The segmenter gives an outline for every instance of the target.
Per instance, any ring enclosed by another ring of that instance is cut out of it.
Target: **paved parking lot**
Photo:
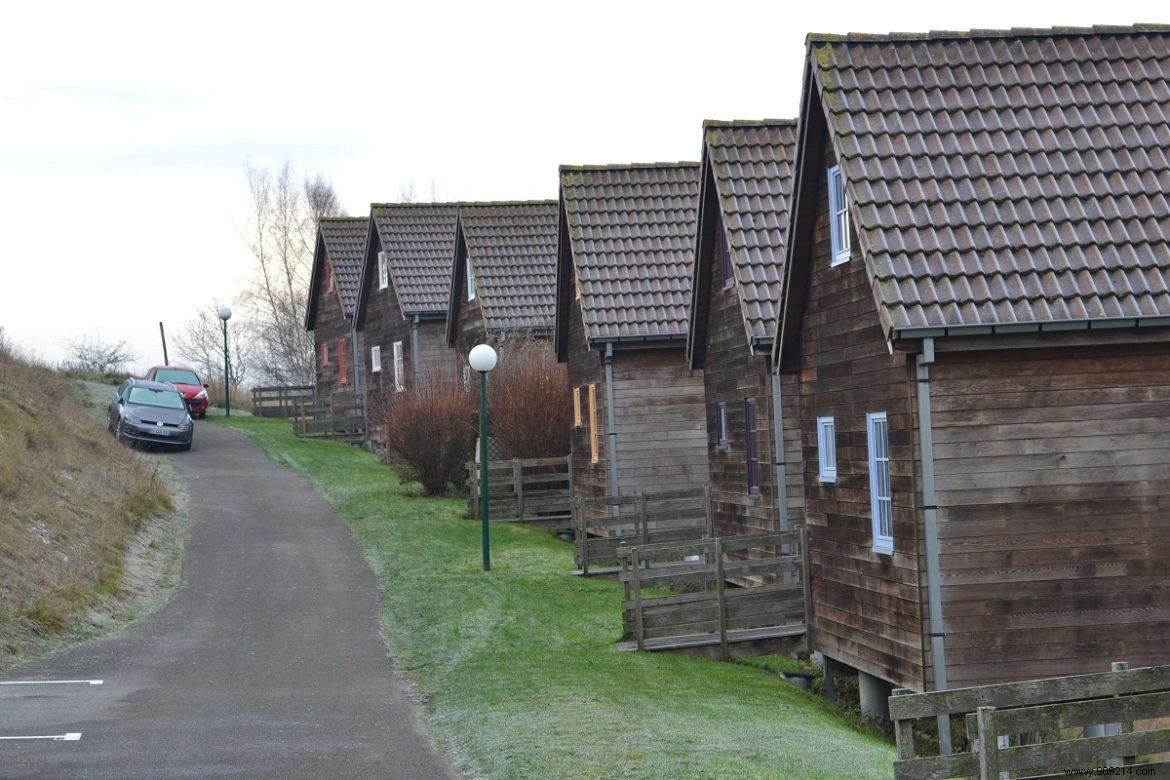
[[[343,523],[305,481],[270,462],[245,437],[210,424],[200,424],[193,452],[172,456],[190,486],[190,531],[182,584],[166,608],[131,628],[0,676],[0,737],[26,737],[0,741],[0,778],[105,778],[153,780],[168,778],[452,778],[450,768],[430,743],[387,660],[380,632],[376,580]]]

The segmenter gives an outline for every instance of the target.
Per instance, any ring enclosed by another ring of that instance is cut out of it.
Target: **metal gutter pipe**
[[[933,441],[931,418],[930,367],[935,361],[934,338],[924,338],[921,352],[917,357],[917,388],[924,519],[931,649],[933,662],[934,690],[944,690],[948,687],[941,599],[940,567],[939,560],[940,552],[937,522],[937,500],[935,491]],[[949,718],[941,714],[938,718],[940,752],[948,754],[952,753]]]
[[[417,388],[419,379],[420,365],[418,339],[418,331],[420,320],[419,316],[416,312],[411,322],[411,352],[412,374],[413,383]]]
[[[790,528],[789,521],[786,482],[786,461],[783,437],[782,393],[780,383],[780,374],[773,371],[770,375],[772,390],[775,483],[776,501],[779,523],[779,530],[786,531]]]
[[[604,359],[606,388],[605,395],[607,418],[607,435],[610,475],[610,495],[620,495],[617,462],[617,438],[613,394],[613,342],[606,344]],[[615,507],[615,511],[619,508]]]

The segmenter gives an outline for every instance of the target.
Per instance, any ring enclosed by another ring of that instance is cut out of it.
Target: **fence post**
[[[517,521],[521,522],[525,520],[523,474],[523,469],[519,459],[514,458],[512,462],[512,470],[517,509]]]
[[[807,526],[802,525],[799,530],[799,542],[800,576],[803,593],[805,636],[806,650],[811,652],[814,646],[812,639],[812,610],[808,544],[808,537]]]
[[[894,722],[898,761],[916,758],[914,742],[914,719],[902,719]],[[911,691],[905,688],[896,688],[891,693],[892,697],[908,695]]]
[[[1133,721],[1126,721],[1118,724],[1115,730],[1117,734],[1128,734],[1133,732]],[[1125,671],[1129,669],[1129,662],[1112,662],[1110,671],[1117,672]],[[1121,760],[1121,766],[1127,766],[1132,765],[1136,763],[1136,756],[1124,756]]]
[[[981,780],[1000,780],[999,767],[999,752],[998,735],[995,728],[995,707],[978,707],[977,712],[977,718],[979,741],[979,756],[980,776]]]
[[[471,460],[467,465],[469,476],[469,486],[471,498],[471,517],[474,519],[479,519],[479,487],[480,483],[479,476],[479,464]]]
[[[647,519],[646,497],[644,492],[639,491],[635,498],[636,514],[636,521],[640,527],[640,536],[642,543],[647,544],[650,542]]]
[[[645,642],[643,620],[643,608],[640,583],[641,564],[639,550],[635,547],[630,549],[630,555],[633,573],[633,597],[635,608],[635,636],[638,650],[644,650]]]
[[[588,542],[587,533],[583,517],[582,502],[580,498],[572,498],[571,503],[571,515],[578,560],[583,576],[588,576],[589,560]]]
[[[715,569],[717,601],[719,616],[719,627],[721,660],[729,662],[730,658],[727,636],[728,625],[726,605],[726,587],[724,579],[724,573],[722,539],[714,538],[715,556]]]

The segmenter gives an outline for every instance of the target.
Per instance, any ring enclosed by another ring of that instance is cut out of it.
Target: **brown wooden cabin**
[[[354,358],[357,353],[357,339],[353,325],[359,278],[368,222],[365,218],[328,217],[319,219],[304,327],[314,335],[316,378],[316,394],[319,399],[334,396],[360,398],[362,374]]]
[[[567,364],[574,421],[572,444],[573,496],[586,497],[649,492],[704,485],[707,479],[707,453],[702,372],[689,368],[685,355],[699,183],[697,163],[656,163],[636,165],[560,167],[560,188],[555,338],[558,360]]]
[[[690,367],[703,371],[713,527],[719,536],[785,530],[803,522],[803,483],[796,376],[783,375],[774,389],[771,359],[780,294],[796,138],[795,120],[778,120],[721,122],[708,120],[704,124],[696,255],[688,343]],[[777,448],[774,424],[777,402],[788,410],[778,417],[787,423]],[[777,495],[776,484],[787,485],[783,494]]]
[[[466,356],[477,343],[489,343],[499,348],[510,335],[524,334],[546,339],[551,336],[555,306],[557,225],[558,205],[556,201],[519,201],[511,202],[462,204],[456,227],[455,252],[447,316],[446,344],[461,356]]]
[[[782,374],[798,378],[807,522],[812,563],[813,639],[821,653],[882,680],[918,691],[1106,670],[1118,658],[1139,666],[1170,663],[1170,329],[1170,159],[1170,33],[1162,28],[951,33],[881,37],[809,36],[777,359]]]
[[[446,322],[458,203],[385,203],[372,204],[357,301],[355,320],[364,345],[363,363],[368,373],[371,405],[383,394],[397,392],[424,378],[428,370],[449,370],[451,355],[445,343]]]

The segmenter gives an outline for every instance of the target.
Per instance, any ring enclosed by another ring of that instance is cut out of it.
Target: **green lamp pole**
[[[495,367],[498,358],[494,349],[486,344],[479,344],[472,349],[468,357],[471,368],[480,373],[480,431],[479,435],[480,447],[479,468],[481,479],[481,508],[483,571],[490,571],[489,493],[488,472],[487,378],[488,373]]]
[[[224,305],[218,308],[217,313],[223,324],[224,352],[225,401],[226,416],[230,418],[230,409],[229,356],[228,345],[227,322],[233,314],[231,310],[228,306]]]

